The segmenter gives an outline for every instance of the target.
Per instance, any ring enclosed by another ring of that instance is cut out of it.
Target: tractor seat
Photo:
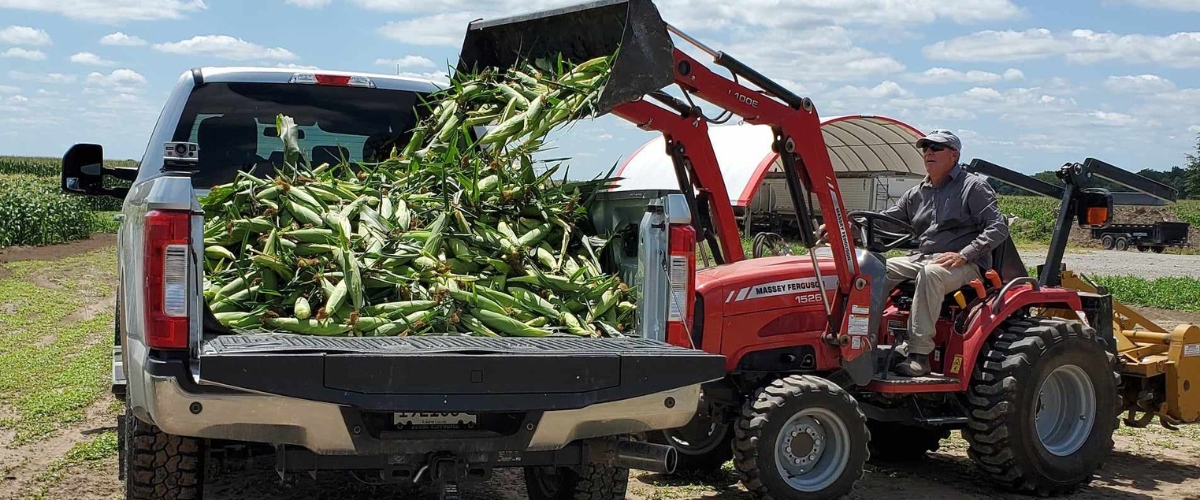
[[[1008,238],[992,252],[992,265],[991,269],[996,271],[1004,284],[1015,278],[1029,276],[1012,239]],[[908,310],[911,306],[911,299],[915,293],[915,280],[905,280],[897,285],[893,295],[893,300],[897,307],[903,310]],[[942,307],[942,314],[946,313],[951,305],[955,304],[953,297],[955,292],[962,291],[968,297],[974,297],[974,291],[968,284],[960,288],[947,293],[943,300]],[[981,267],[979,274],[983,275],[986,270]],[[989,286],[985,278],[985,287]]]

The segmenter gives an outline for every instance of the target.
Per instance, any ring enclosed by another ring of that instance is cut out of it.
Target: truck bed
[[[342,338],[287,334],[257,334],[211,336],[200,346],[199,382],[256,392],[352,406],[366,410],[457,411],[487,412],[576,409],[599,403],[622,400],[718,379],[724,375],[723,357],[647,339],[554,337],[532,338],[415,337]]]

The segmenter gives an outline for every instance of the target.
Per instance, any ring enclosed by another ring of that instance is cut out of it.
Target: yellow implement
[[[1146,427],[1157,414],[1161,425],[1173,430],[1178,425],[1200,422],[1200,385],[1192,392],[1193,380],[1200,382],[1200,326],[1189,324],[1180,325],[1169,333],[1132,309],[1113,300],[1113,328],[1122,378],[1122,412],[1129,412],[1123,421],[1131,427]],[[1097,288],[1084,278],[1068,270],[1062,270],[1062,287],[1096,294]]]

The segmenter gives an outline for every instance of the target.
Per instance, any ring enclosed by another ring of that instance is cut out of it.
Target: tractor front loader
[[[905,335],[913,296],[913,282],[887,287],[885,254],[919,237],[909,224],[879,212],[846,211],[823,137],[816,105],[727,54],[707,46],[664,21],[651,0],[604,0],[469,25],[461,54],[460,68],[509,67],[516,61],[563,58],[576,63],[616,53],[610,76],[596,107],[662,136],[693,218],[695,243],[706,244],[718,264],[692,273],[695,255],[672,255],[667,269],[642,272],[670,272],[673,322],[662,335],[670,343],[726,356],[726,378],[706,385],[698,413],[688,426],[645,437],[672,445],[679,452],[678,470],[713,469],[731,457],[745,487],[759,498],[821,500],[849,494],[871,454],[908,458],[936,447],[939,438],[959,429],[971,444],[970,457],[988,476],[1007,488],[1038,494],[1063,494],[1087,483],[1111,451],[1121,400],[1111,296],[1062,287],[1058,273],[1070,226],[1106,225],[1111,214],[1112,194],[1075,189],[1069,181],[1052,248],[1041,277],[1029,277],[1010,239],[993,251],[993,267],[980,272],[988,278],[946,295],[938,323],[930,376],[908,378],[889,373],[892,349]],[[747,259],[706,127],[735,115],[747,124],[771,126],[807,254]],[[814,202],[825,216],[828,246],[819,243],[814,230]],[[720,73],[674,44],[687,43],[724,70]],[[1091,161],[1064,172],[1072,181],[1094,169]],[[704,113],[699,100],[720,109],[720,115]],[[534,485],[540,477],[527,471],[527,481]]]
[[[1121,412],[1125,414],[1124,425],[1141,428],[1149,425],[1156,416],[1163,427],[1174,430],[1180,425],[1200,422],[1200,392],[1191,391],[1193,381],[1200,383],[1200,325],[1180,324],[1171,332],[1154,323],[1128,306],[1112,300],[1111,323],[1121,379]],[[1090,158],[1083,164],[1066,164],[1059,176],[1070,188],[1058,187],[987,162],[977,161],[967,168],[1038,195],[1058,199],[1067,211],[1078,197],[1101,194],[1102,190],[1084,188],[1079,184],[1090,176],[1111,180],[1135,192],[1111,196],[1113,205],[1159,206],[1175,199],[1175,192],[1167,186]],[[1062,287],[1092,294],[1109,295],[1110,291],[1097,285],[1086,276],[1067,269],[1061,262],[1066,236],[1064,229],[1056,228],[1050,251],[1056,266],[1039,270],[1048,282],[1058,281]],[[1071,314],[1066,311],[1050,309],[1047,314]]]

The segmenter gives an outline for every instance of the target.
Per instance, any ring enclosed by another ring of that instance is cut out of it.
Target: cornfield
[[[45,182],[44,178],[24,175],[20,176],[0,176],[0,248],[16,245],[49,245],[87,238],[95,225],[96,216],[88,206],[88,200],[82,197],[67,195],[61,192],[57,183]]]

